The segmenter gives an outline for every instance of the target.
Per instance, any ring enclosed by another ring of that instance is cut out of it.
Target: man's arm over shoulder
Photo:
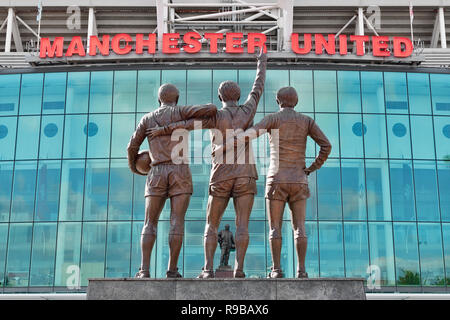
[[[147,128],[146,134],[151,138],[163,135],[170,135],[174,131],[178,129],[182,129],[190,131],[200,129],[207,129],[214,128],[216,123],[216,117],[215,115],[209,118],[192,118],[188,120],[183,120],[161,127]]]
[[[127,147],[128,159],[128,164],[132,172],[138,174],[143,175],[137,171],[135,162],[141,145],[146,138],[147,116],[146,114],[141,120],[138,125],[135,131],[131,137]]]
[[[320,146],[320,150],[318,155],[315,160],[310,167],[306,169],[309,173],[314,171],[320,168],[324,163],[327,159],[330,153],[332,148],[331,144],[328,139],[313,119],[309,118],[309,136]]]
[[[183,106],[179,106],[180,115],[183,120],[188,120],[192,118],[208,118],[213,117],[216,115],[217,111],[217,107],[213,104],[206,104],[204,105]]]

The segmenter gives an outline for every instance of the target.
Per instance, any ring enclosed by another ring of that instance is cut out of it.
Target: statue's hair
[[[276,96],[277,100],[281,107],[295,107],[295,106],[298,102],[298,96],[296,90],[292,87],[284,87],[279,89]]]
[[[232,81],[223,81],[219,86],[218,90],[218,94],[221,99],[223,102],[230,101],[238,101],[240,98],[241,91],[239,86],[236,82]]]
[[[158,98],[161,103],[177,103],[178,101],[179,96],[179,92],[177,88],[173,84],[169,84],[168,83],[161,85],[158,91]]]

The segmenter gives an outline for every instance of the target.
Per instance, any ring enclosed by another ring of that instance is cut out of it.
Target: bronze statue
[[[223,163],[224,156],[216,151],[222,147],[227,129],[240,129],[244,130],[252,126],[257,107],[264,88],[267,60],[267,55],[261,51],[257,57],[257,74],[251,92],[243,105],[238,104],[241,94],[239,85],[231,80],[220,83],[217,94],[222,102],[222,109],[217,111],[216,115],[202,120],[202,129],[211,129],[212,163],[207,210],[207,217],[204,238],[205,264],[198,278],[214,278],[213,261],[218,239],[218,229],[221,219],[231,196],[233,200],[236,213],[236,232],[235,236],[236,248],[236,257],[234,273],[234,278],[242,278],[246,276],[243,271],[245,255],[248,247],[249,240],[248,225],[255,195],[257,191],[256,185],[257,173],[255,164],[249,161],[243,164],[237,163],[236,159],[231,159],[231,163]],[[173,130],[180,128],[191,130],[195,129],[193,119],[167,125],[158,125],[158,128],[150,128],[147,132],[149,136],[169,135]],[[245,146],[246,159],[252,158],[251,142],[247,142]]]
[[[151,167],[148,173],[145,188],[145,219],[141,237],[141,265],[135,277],[142,278],[149,277],[150,258],[156,237],[158,220],[167,198],[170,198],[171,206],[169,241],[170,256],[166,276],[170,278],[182,277],[178,271],[177,264],[184,233],[184,219],[193,189],[191,172],[188,163],[187,155],[181,154],[176,155],[175,160],[172,156],[172,151],[179,141],[172,141],[170,136],[160,136],[152,139],[148,138]],[[177,106],[179,91],[174,85],[164,84],[159,88],[158,99],[160,105],[158,109],[143,116],[129,142],[127,150],[129,167],[136,174],[145,175],[145,169],[136,169],[136,162],[140,146],[147,136],[147,129],[157,126],[163,126],[176,122],[193,118],[214,117],[217,111],[216,106],[212,104],[193,106]],[[141,152],[138,157],[145,157]],[[139,168],[144,167],[139,162]]]
[[[225,228],[225,229],[220,231],[218,234],[218,242],[220,246],[221,250],[220,266],[222,267],[224,266],[228,266],[229,257],[230,253],[231,250],[235,249],[235,243],[234,239],[233,234],[230,230],[230,226],[226,223]]]
[[[266,132],[269,132],[270,154],[270,163],[266,183],[266,206],[269,218],[269,239],[273,265],[268,277],[273,278],[279,278],[283,277],[280,261],[282,238],[281,234],[282,220],[285,206],[287,202],[291,211],[291,218],[297,255],[297,278],[308,278],[305,268],[305,259],[307,247],[307,236],[305,232],[305,223],[306,201],[310,195],[307,176],[312,172],[320,168],[327,159],[331,151],[331,145],[329,141],[313,119],[294,110],[299,100],[295,89],[291,87],[285,87],[278,90],[276,100],[279,105],[280,111],[266,116],[256,125],[239,134],[235,138],[224,145],[221,152],[225,151],[229,145],[239,145],[245,137],[255,138]],[[307,169],[305,163],[305,154],[308,135],[320,146],[319,154],[311,165]]]

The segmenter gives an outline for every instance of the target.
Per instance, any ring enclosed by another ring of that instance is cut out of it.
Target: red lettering
[[[143,54],[143,48],[147,46],[147,52],[150,54],[154,54],[156,50],[156,33],[152,33],[148,35],[148,40],[144,40],[144,35],[142,34],[136,34],[136,54]]]
[[[298,33],[292,33],[291,38],[291,42],[292,50],[297,54],[306,54],[310,52],[312,48],[312,35],[310,34],[304,34],[304,47],[302,48],[299,47],[299,37]]]
[[[52,45],[49,39],[50,38],[41,38],[40,43],[40,58],[47,58],[45,57],[53,58],[56,54],[56,57],[62,57],[63,53],[64,37],[55,37],[53,44]]]
[[[127,54],[132,50],[132,46],[128,43],[132,42],[132,39],[130,35],[121,33],[123,34],[118,34],[114,36],[111,42],[111,46],[113,50],[116,54],[121,55]],[[120,41],[124,39],[126,43],[125,47],[121,48],[120,45]]]
[[[359,56],[363,56],[365,52],[364,47],[364,42],[368,42],[369,40],[369,36],[357,35],[351,35],[350,37],[350,41],[354,41],[356,44],[356,54]]]
[[[199,39],[201,39],[201,35],[196,32],[188,32],[183,36],[183,40],[186,44],[187,45],[183,46],[183,50],[187,53],[196,53],[202,50],[202,45]]]
[[[268,52],[267,51],[266,44],[266,35],[262,33],[249,33],[247,37],[248,41],[247,49],[248,53],[255,53],[255,47],[262,48],[264,53]]]
[[[110,36],[108,35],[103,35],[101,43],[97,36],[92,36],[90,37],[89,50],[89,55],[94,57],[97,53],[97,48],[99,49],[100,53],[104,56],[108,56],[109,54],[109,42]]]
[[[74,36],[71,41],[69,45],[65,55],[68,57],[70,57],[74,54],[76,54],[80,56],[85,56],[86,54],[82,41],[81,36]]]
[[[390,56],[390,53],[388,49],[389,45],[389,37],[387,36],[372,36],[372,38],[373,56],[386,57]]]
[[[347,44],[347,36],[345,35],[339,35],[339,51],[340,55],[347,55],[348,51]]]
[[[335,53],[335,35],[333,34],[329,34],[328,36],[328,40],[327,42],[322,34],[315,34],[315,50],[316,54],[321,55],[323,52],[324,47],[326,51],[329,55],[334,55]]]
[[[223,34],[219,33],[205,33],[204,36],[204,38],[210,40],[210,48],[209,52],[212,53],[217,53],[218,49],[217,42],[218,44],[218,39],[223,39]]]
[[[180,34],[178,33],[167,33],[163,34],[163,50],[162,48],[163,53],[168,54],[180,53],[180,49],[177,47],[178,43],[178,39],[180,38]]]
[[[394,37],[393,40],[394,56],[399,58],[408,57],[412,54],[413,50],[413,45],[410,39],[403,37]],[[402,45],[404,45],[404,49],[403,50]]]
[[[229,53],[243,53],[244,49],[241,45],[241,41],[243,37],[243,33],[227,33],[226,36],[226,52]]]

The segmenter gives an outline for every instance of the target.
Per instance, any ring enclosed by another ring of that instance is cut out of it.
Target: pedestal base
[[[215,278],[233,278],[233,270],[231,266],[220,266],[216,269],[215,274]]]
[[[90,279],[87,294],[87,300],[365,300],[364,279],[249,279],[150,279],[121,278],[119,279]]]

